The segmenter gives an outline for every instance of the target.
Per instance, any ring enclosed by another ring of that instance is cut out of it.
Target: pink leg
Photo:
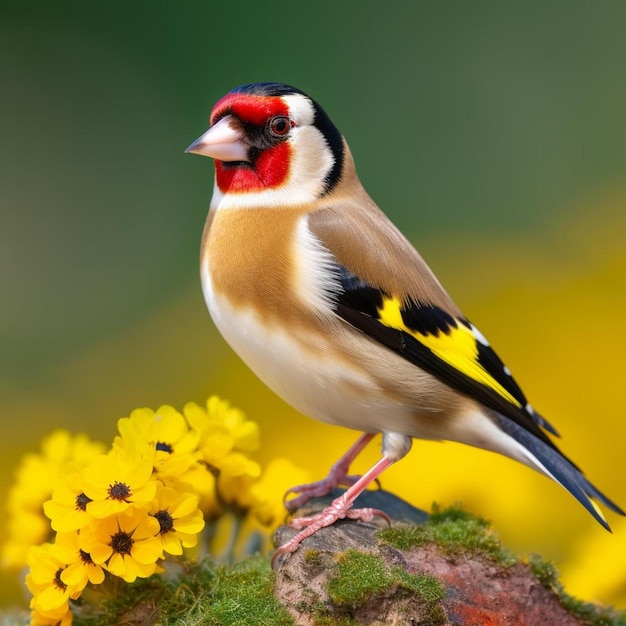
[[[348,476],[348,472],[350,465],[375,435],[370,433],[364,433],[353,445],[331,468],[328,475],[325,479],[313,483],[300,485],[288,489],[284,496],[286,508],[290,511],[298,509],[310,499],[314,497],[318,497],[326,495],[335,487],[340,486],[349,486],[354,485],[360,476]],[[299,494],[298,496],[288,501],[285,499],[292,493]]]
[[[371,521],[375,515],[383,516],[390,524],[388,516],[380,510],[369,508],[351,509],[352,505],[356,499],[366,488],[372,482],[377,479],[379,475],[393,463],[387,456],[383,456],[376,464],[361,477],[353,483],[346,492],[337,498],[324,510],[314,515],[295,519],[291,522],[290,527],[303,530],[285,544],[276,550],[272,558],[272,566],[279,555],[294,552],[304,539],[312,535],[320,529],[333,524],[336,520],[346,518],[364,521]]]

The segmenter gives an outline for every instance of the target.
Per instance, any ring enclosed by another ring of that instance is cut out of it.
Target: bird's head
[[[185,151],[215,158],[216,183],[215,195],[237,205],[276,203],[299,204],[313,201],[331,191],[341,177],[344,164],[345,150],[342,136],[319,105],[300,90],[281,83],[252,83],[235,88],[219,100],[212,110],[209,129],[188,147]]]

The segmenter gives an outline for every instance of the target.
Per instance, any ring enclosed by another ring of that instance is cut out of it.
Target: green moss
[[[434,578],[427,575],[414,575],[399,567],[388,568],[379,556],[350,549],[340,555],[337,561],[337,572],[329,578],[327,591],[331,600],[338,605],[352,609],[387,595],[400,598],[404,594],[419,597],[424,605],[428,618],[420,623],[425,625],[429,624],[433,626],[444,623],[445,616],[439,604],[444,594],[443,586]],[[355,624],[351,617],[345,617],[343,622],[336,616],[331,617],[323,615],[323,609],[317,615],[316,624],[320,626],[327,624]]]
[[[168,580],[157,576],[133,584],[120,586],[114,598],[105,600],[96,606],[90,605],[83,611],[78,610],[73,626],[107,626],[117,624],[128,626],[241,626],[253,624],[265,624],[273,626],[285,626],[293,624],[293,620],[286,611],[275,599],[272,592],[273,578],[268,559],[257,557],[233,566],[217,566],[209,561],[187,565],[181,575]]]
[[[421,599],[424,604],[426,616],[419,622],[423,626],[438,626],[447,623],[446,615],[441,604],[445,594],[444,588],[438,580],[432,576],[421,574],[412,574],[399,567],[393,567],[392,572],[398,585],[408,592],[416,595]]]
[[[433,503],[429,518],[432,523],[437,524],[444,522],[466,522],[472,520],[481,526],[486,528],[490,526],[490,522],[484,518],[470,513],[457,505],[441,508],[437,503]]]
[[[406,589],[419,596],[426,604],[434,604],[443,599],[444,593],[444,589],[438,580],[432,576],[421,574],[412,574],[399,567],[392,568],[392,573],[401,586]]]
[[[562,605],[569,611],[580,619],[583,626],[626,626],[626,613],[617,613],[613,609],[599,606],[575,598],[567,593],[558,578],[558,571],[554,565],[537,555],[532,555],[528,562],[530,569],[542,585],[553,590],[557,595]]]
[[[335,603],[350,606],[356,606],[362,604],[371,597],[379,595],[391,586],[392,580],[382,560],[378,556],[353,550],[349,550],[340,555],[337,561],[338,569],[336,574],[329,578],[327,591],[330,597]]]
[[[457,507],[440,509],[435,505],[428,521],[423,525],[398,526],[380,531],[378,535],[380,539],[398,549],[406,550],[413,546],[423,545],[427,543],[434,543],[441,547],[445,554],[452,556],[461,556],[468,553],[478,553],[506,567],[515,564],[518,560],[513,553],[503,547],[498,538],[491,528],[489,522],[479,517],[473,516]]]
[[[560,585],[558,578],[558,571],[553,563],[543,559],[538,555],[532,555],[528,561],[528,564],[532,572],[538,580],[544,587],[552,589],[556,591]]]

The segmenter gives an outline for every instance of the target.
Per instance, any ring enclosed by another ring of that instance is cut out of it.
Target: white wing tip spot
[[[488,341],[478,328],[477,328],[473,325],[471,325],[471,329],[474,336],[476,340],[480,343],[485,346],[489,346],[490,345]]]

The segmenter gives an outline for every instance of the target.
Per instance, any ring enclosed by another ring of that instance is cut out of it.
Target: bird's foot
[[[391,521],[387,514],[380,510],[368,507],[355,509],[351,508],[355,498],[346,497],[347,492],[335,499],[326,509],[314,515],[297,518],[291,521],[289,525],[293,528],[301,531],[275,551],[272,557],[272,567],[278,556],[294,552],[305,538],[310,537],[320,529],[331,525],[336,521],[342,519],[351,519],[369,522],[376,516],[382,517],[391,526]]]
[[[358,455],[374,436],[372,433],[364,433],[359,438],[351,447],[332,467],[327,477],[323,480],[308,484],[305,484],[293,487],[286,492],[284,496],[285,505],[288,511],[292,512],[303,506],[310,498],[326,496],[333,488],[341,486],[351,487],[358,482],[361,477],[357,475],[347,475],[351,464]],[[291,494],[298,494],[298,495],[287,502],[287,498]]]
[[[359,475],[347,475],[346,470],[338,465],[334,465],[331,469],[327,477],[322,480],[311,483],[294,486],[287,490],[284,496],[284,500],[285,506],[290,513],[300,508],[310,500],[310,499],[327,495],[336,487],[349,487],[356,483],[360,477]],[[295,497],[287,500],[288,496],[292,494],[299,494]]]

